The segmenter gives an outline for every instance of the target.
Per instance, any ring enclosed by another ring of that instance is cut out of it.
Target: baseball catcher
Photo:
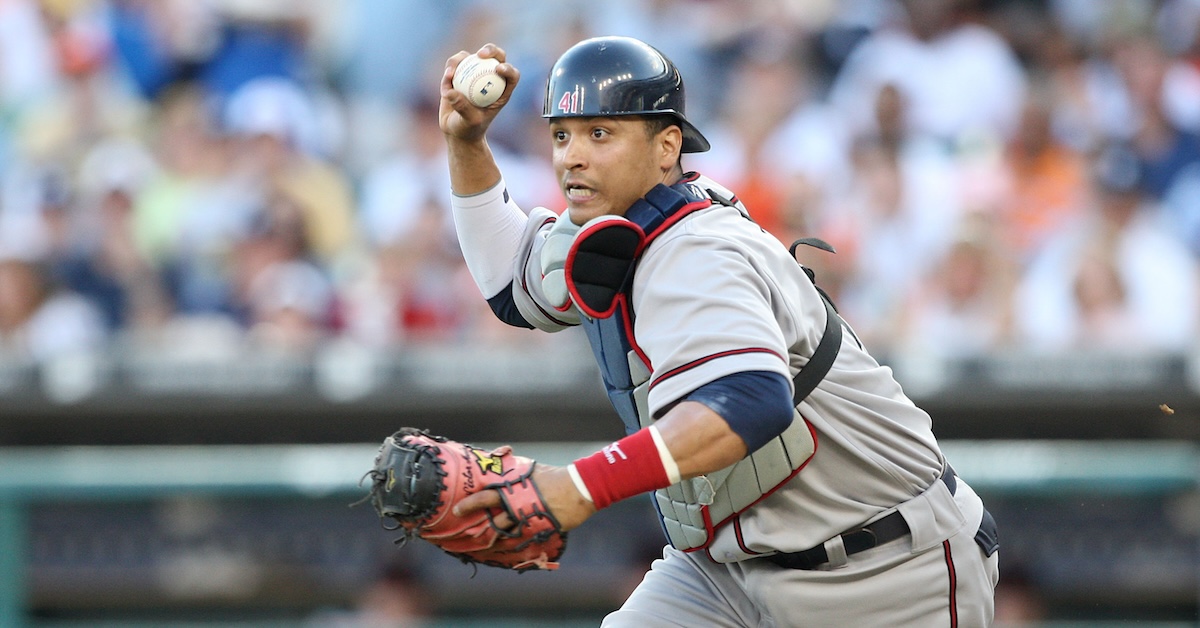
[[[399,545],[414,537],[425,539],[465,563],[480,564],[522,571],[537,569],[552,570],[565,549],[566,533],[549,510],[533,478],[535,461],[514,454],[508,445],[489,451],[412,428],[404,428],[384,440],[372,470],[366,474],[371,480],[369,499],[389,530],[403,530]],[[493,507],[478,509],[468,508],[465,514],[456,509],[466,498],[485,491],[494,493]]]
[[[683,81],[675,65],[650,44],[623,36],[583,39],[562,54],[548,73],[543,104],[550,158],[567,207],[563,212],[518,206],[487,141],[487,128],[510,98],[521,75],[499,47],[488,43],[475,54],[495,59],[506,90],[491,106],[477,107],[451,81],[467,50],[449,57],[442,77],[439,120],[447,145],[453,218],[464,260],[482,297],[500,320],[515,327],[553,332],[578,326],[585,332],[609,400],[625,427],[623,438],[565,466],[538,465],[535,471],[499,471],[483,480],[503,489],[481,490],[446,479],[459,492],[415,504],[398,496],[390,474],[416,488],[431,479],[408,470],[407,459],[428,467],[417,452],[385,453],[376,474],[384,513],[435,513],[408,525],[424,538],[441,538],[427,528],[442,526],[457,541],[446,550],[493,563],[528,567],[551,563],[561,550],[560,531],[572,530],[599,510],[649,492],[669,544],[619,610],[607,615],[602,626],[865,626],[981,628],[992,625],[998,566],[996,526],[977,493],[951,469],[933,433],[931,416],[907,397],[891,371],[872,356],[781,242],[757,224],[736,193],[703,174],[683,168],[682,154],[709,151],[710,143],[685,116]],[[452,512],[481,515],[453,525],[442,524],[446,505],[471,490]],[[462,470],[476,463],[469,448],[458,453]],[[523,489],[534,506],[515,497]],[[504,449],[483,456],[512,456]]]

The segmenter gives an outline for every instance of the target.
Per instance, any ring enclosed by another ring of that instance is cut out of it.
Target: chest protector
[[[631,303],[632,278],[641,254],[653,239],[693,212],[711,207],[714,202],[737,207],[714,191],[699,188],[693,176],[673,186],[658,185],[628,210],[624,218],[609,216],[595,219],[582,227],[564,264],[568,291],[583,315],[581,322],[599,366],[608,397],[629,434],[653,423],[647,402],[652,366],[634,339],[634,314]],[[786,431],[737,463],[713,473],[683,481],[655,492],[654,501],[667,537],[673,547],[687,552],[707,548],[713,541],[716,530],[795,476],[815,453],[815,438],[806,420],[794,420]],[[826,299],[827,321],[824,336],[806,366],[794,377],[795,391],[794,403],[798,405],[824,377],[834,361],[841,344],[841,319]]]

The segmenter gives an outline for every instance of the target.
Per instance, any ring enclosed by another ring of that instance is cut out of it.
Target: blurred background
[[[1197,625],[1200,591],[1200,359],[1197,261],[1200,254],[1200,0],[582,0],[489,2],[454,0],[0,0],[0,626],[279,625],[321,626],[594,625],[622,600],[663,544],[648,503],[630,499],[577,531],[559,573],[516,575],[473,570],[419,543],[396,550],[369,507],[349,508],[380,439],[407,424],[475,443],[517,442],[546,461],[564,461],[621,435],[582,335],[509,330],[495,320],[466,272],[448,214],[449,188],[436,107],[445,58],[491,41],[503,46],[523,78],[491,131],[492,144],[518,204],[562,210],[541,112],[545,74],[559,53],[583,37],[613,33],[641,37],[675,60],[688,86],[688,115],[714,147],[683,162],[738,191],[759,223],[786,244],[803,235],[824,238],[839,253],[801,252],[859,335],[929,413],[954,465],[986,498],[1001,526],[1003,576],[996,612],[999,626]]]

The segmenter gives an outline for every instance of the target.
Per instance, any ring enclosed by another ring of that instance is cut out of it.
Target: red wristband
[[[592,455],[576,460],[574,466],[591,496],[596,508],[601,509],[618,501],[643,493],[669,486],[670,482],[652,435],[647,427],[637,432],[609,445]]]

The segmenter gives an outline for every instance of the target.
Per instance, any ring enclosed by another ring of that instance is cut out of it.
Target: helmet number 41
[[[577,85],[575,90],[563,93],[557,104],[557,108],[563,113],[572,114],[579,113],[581,109],[581,98],[580,89]]]

